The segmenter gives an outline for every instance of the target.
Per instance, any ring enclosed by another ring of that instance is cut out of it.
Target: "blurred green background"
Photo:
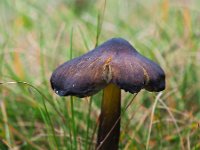
[[[113,37],[121,37],[131,42],[140,53],[157,62],[165,70],[167,87],[162,93],[150,93],[143,90],[138,94],[129,108],[125,111],[124,110],[128,102],[132,99],[133,95],[123,92],[120,149],[127,150],[140,150],[144,149],[161,150],[196,150],[200,149],[200,60],[200,1],[198,0],[120,0],[42,0],[1,0],[0,3],[0,149],[19,149],[28,150],[32,149],[47,150],[52,149],[83,150],[94,149],[102,94],[101,92],[90,98],[81,99],[74,97],[59,98],[52,90],[49,83],[49,79],[53,70],[60,64],[70,59],[81,55],[92,49],[97,45]]]

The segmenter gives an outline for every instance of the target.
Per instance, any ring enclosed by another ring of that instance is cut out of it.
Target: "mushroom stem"
[[[99,150],[117,150],[118,148],[120,133],[120,122],[121,102],[121,91],[119,87],[114,84],[109,84],[105,89],[104,87],[103,95],[103,99],[101,108],[100,121],[98,133],[97,142],[96,148]]]

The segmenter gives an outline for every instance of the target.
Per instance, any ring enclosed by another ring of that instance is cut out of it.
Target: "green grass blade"
[[[99,11],[97,18],[97,23],[96,36],[96,40],[95,47],[97,47],[99,43],[99,38],[101,33],[103,21],[104,20],[104,16],[106,7],[106,0],[104,2],[104,3],[102,15],[101,14]]]
[[[75,118],[74,114],[75,116],[74,105],[74,101],[73,96],[70,96],[70,103],[71,107],[70,105],[71,110],[72,124],[73,135],[74,149],[77,149],[77,134],[76,127]],[[73,57],[73,52],[72,54],[73,46],[73,27],[70,34],[70,59],[74,58]]]

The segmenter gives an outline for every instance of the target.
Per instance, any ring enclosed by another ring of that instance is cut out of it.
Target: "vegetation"
[[[123,92],[120,149],[126,150],[135,149],[144,149],[195,150],[200,149],[200,129],[199,125],[200,115],[200,41],[200,9],[199,11],[200,1],[196,0],[191,1],[149,0],[137,0],[133,1],[123,0],[91,1],[93,0],[61,0],[57,1],[53,0],[42,0],[38,1],[34,0],[1,0],[0,5],[0,149],[22,149],[26,150],[33,149],[45,150],[66,149],[94,149],[96,138],[98,119],[100,109],[102,92],[92,97],[81,99],[74,97],[67,97],[63,98],[59,97],[52,91],[49,83],[49,79],[53,70],[60,64],[70,59],[78,56],[92,49],[97,45],[112,37],[123,37],[132,43],[140,53],[160,64],[165,71],[167,79],[166,80],[167,85],[166,90],[160,93],[151,93],[143,90],[135,96],[128,93]],[[133,103],[129,104],[133,98]]]

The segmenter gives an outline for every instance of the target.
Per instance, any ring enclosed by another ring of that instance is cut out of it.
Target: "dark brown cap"
[[[70,95],[80,97],[90,96],[96,93],[105,87],[110,83],[114,83],[122,89],[131,93],[139,92],[143,88],[149,91],[161,91],[165,89],[165,74],[161,67],[154,62],[139,54],[131,44],[127,41],[121,38],[113,38],[104,43],[98,47],[87,53],[79,57],[73,59],[59,66],[53,73],[50,80],[52,87],[57,94],[61,96],[66,96]]]

